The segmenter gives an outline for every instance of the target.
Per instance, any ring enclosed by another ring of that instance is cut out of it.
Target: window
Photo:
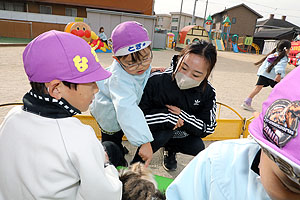
[[[178,18],[172,18],[172,22],[178,22],[179,21]]]
[[[159,16],[158,21],[163,21],[163,19],[164,18],[160,17]]]
[[[235,24],[236,23],[236,19],[237,18],[233,17],[231,22],[233,23],[231,24]]]
[[[66,8],[65,12],[66,10],[65,15],[68,16],[77,17],[77,9],[75,8]]]
[[[21,3],[3,2],[4,1],[0,2],[0,10],[18,11],[23,12],[25,11],[25,3]]]
[[[13,3],[4,2],[4,4],[5,10],[14,11],[14,8]]]
[[[171,30],[177,31],[177,26],[171,26]]]
[[[45,14],[52,14],[52,7],[50,6],[40,5],[40,13]]]

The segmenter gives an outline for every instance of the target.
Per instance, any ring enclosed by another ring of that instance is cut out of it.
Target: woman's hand
[[[170,105],[166,105],[166,106],[168,109],[168,111],[176,115],[179,115],[181,113],[181,109],[175,106]]]
[[[180,117],[177,122],[177,123],[173,129],[174,130],[178,128],[179,128],[184,125],[184,119],[183,121]]]
[[[163,67],[152,67],[151,69],[151,73],[155,72],[156,71],[164,72],[165,70],[165,68]]]

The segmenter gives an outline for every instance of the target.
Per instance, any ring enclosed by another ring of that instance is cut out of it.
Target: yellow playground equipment
[[[205,141],[213,141],[230,139],[234,139],[245,138],[249,135],[248,128],[249,125],[253,119],[253,117],[248,119],[244,118],[235,110],[229,106],[225,104],[218,102],[217,103],[217,107],[218,105],[216,116],[217,126],[214,132],[210,135],[202,139]],[[78,118],[82,123],[89,125],[93,128],[98,139],[101,139],[101,131],[96,121],[93,116],[89,115],[75,115],[74,117]],[[221,110],[223,113],[223,109],[226,112],[230,112],[230,116],[235,117],[234,119],[221,118]],[[3,107],[18,105],[22,105],[22,103],[8,103],[6,104],[0,104],[0,108]],[[123,140],[127,140],[125,136],[124,135]]]
[[[257,56],[259,53],[260,48],[257,44],[253,43],[251,45],[256,51]]]

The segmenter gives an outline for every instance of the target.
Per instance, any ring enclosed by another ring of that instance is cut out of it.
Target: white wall
[[[56,15],[45,14],[35,13],[22,12],[12,11],[0,10],[0,19],[13,20],[18,20],[36,22],[51,23],[62,24],[66,24],[70,22],[74,22],[75,21],[75,17],[64,16]]]
[[[87,23],[95,33],[98,33],[100,27],[104,27],[105,33],[109,39],[111,37],[111,33],[114,28],[119,24],[126,21],[136,21],[144,25],[144,26],[147,30],[150,38],[152,41],[154,38],[154,33],[155,23],[156,17],[154,16],[143,15],[127,13],[111,11],[94,9],[87,9]]]

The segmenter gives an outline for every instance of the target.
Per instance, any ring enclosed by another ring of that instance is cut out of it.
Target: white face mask
[[[202,81],[197,81],[193,79],[178,71],[175,76],[176,81],[179,88],[182,90],[188,89],[199,86],[200,85]]]

